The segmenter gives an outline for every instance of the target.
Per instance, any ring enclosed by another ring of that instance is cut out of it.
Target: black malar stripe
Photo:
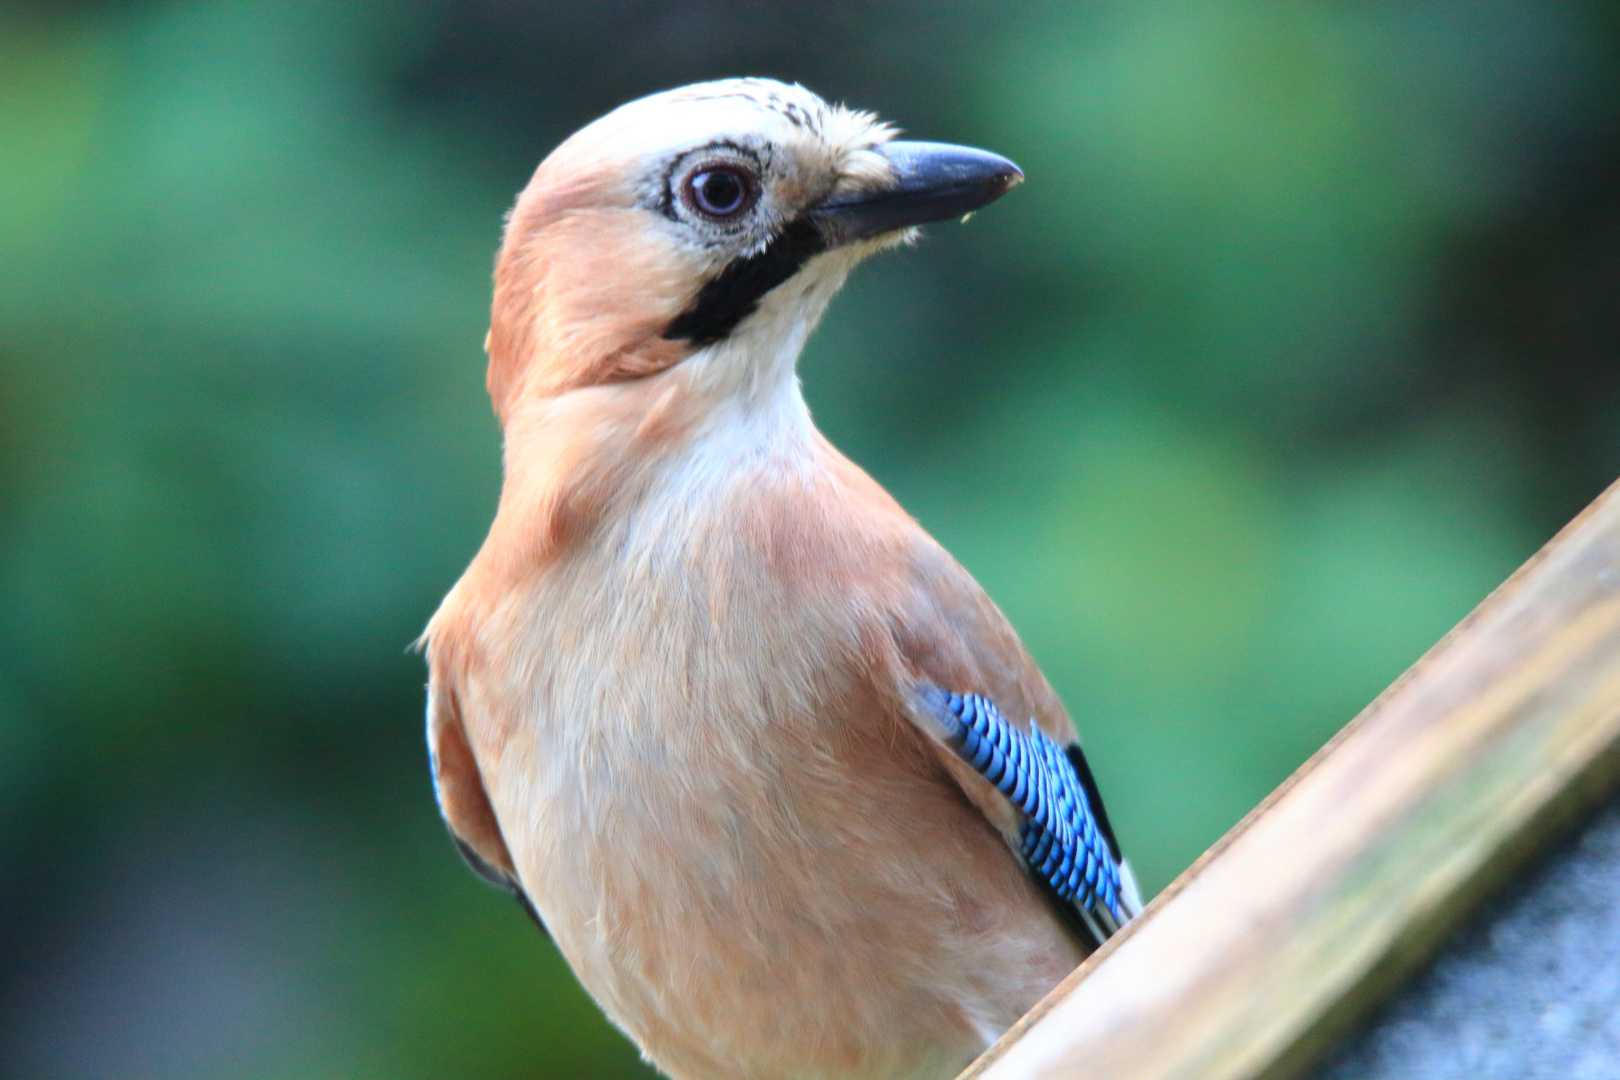
[[[671,340],[687,340],[697,346],[712,345],[727,338],[738,325],[756,310],[761,299],[770,291],[791,278],[810,258],[827,250],[827,244],[819,231],[811,223],[800,220],[790,224],[756,255],[734,261],[704,286],[690,304],[665,329],[661,337]]]

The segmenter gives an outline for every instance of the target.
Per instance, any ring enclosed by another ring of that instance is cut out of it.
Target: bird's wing
[[[430,664],[427,723],[427,735],[433,779],[441,812],[453,841],[470,868],[485,880],[512,894],[541,929],[546,929],[520,883],[463,726],[454,687],[436,666]]]
[[[1032,877],[1072,925],[1099,944],[1142,908],[1138,890],[1110,823],[1096,783],[1066,712],[1001,612],[965,570],[932,541],[923,536],[910,556],[910,593],[894,628],[908,684],[902,687],[914,721],[933,739],[956,782],[1008,841]]]

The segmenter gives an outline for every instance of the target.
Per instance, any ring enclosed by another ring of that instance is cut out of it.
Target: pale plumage
[[[1004,618],[967,574],[870,479],[819,436],[800,395],[793,363],[828,301],[860,258],[907,237],[910,225],[976,208],[1017,182],[1016,169],[989,154],[893,141],[890,129],[793,86],[731,79],[634,101],[574,135],[543,163],[514,209],[497,266],[488,387],[505,426],[505,484],[489,539],[428,627],[429,732],[441,809],[470,862],[532,906],[590,993],[656,1064],[676,1078],[944,1077],[967,1062],[1073,967],[1089,948],[1078,914],[1023,864],[1025,813],[955,749],[940,707],[941,694],[980,695],[1012,723],[1030,720],[1060,748],[1075,743],[1072,724]],[[1115,893],[1122,918],[1138,907],[1127,869]]]

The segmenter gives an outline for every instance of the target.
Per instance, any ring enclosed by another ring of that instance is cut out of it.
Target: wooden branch
[[[1620,500],[1620,483],[1605,493],[1150,905],[1146,913],[1081,966],[962,1075],[962,1080],[1080,1077],[1102,1080],[1274,1080],[1296,1076],[1339,1034],[1429,956],[1470,906],[1509,874],[1556,828],[1602,797],[1620,774]]]

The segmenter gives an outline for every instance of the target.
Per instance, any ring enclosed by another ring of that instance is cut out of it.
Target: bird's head
[[[1023,178],[1016,165],[996,155],[963,147],[894,140],[894,131],[868,114],[830,105],[802,87],[760,79],[734,79],[689,86],[627,103],[571,136],[542,163],[511,214],[498,264],[491,329],[489,387],[498,411],[506,417],[519,401],[549,399],[572,390],[642,379],[693,359],[717,393],[739,393],[792,363],[803,341],[852,266],[870,252],[908,239],[919,224],[963,215],[996,199]]]

